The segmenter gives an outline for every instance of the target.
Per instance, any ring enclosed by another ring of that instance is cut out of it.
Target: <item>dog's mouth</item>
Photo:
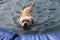
[[[24,26],[23,29],[26,30],[31,30],[31,28],[30,27]]]
[[[22,27],[24,31],[25,30],[31,30],[31,27],[26,25]]]
[[[30,24],[27,22],[23,22],[25,23],[21,23],[23,24],[21,25],[24,30],[30,30]]]

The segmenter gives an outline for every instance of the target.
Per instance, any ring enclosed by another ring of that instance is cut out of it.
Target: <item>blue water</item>
[[[0,0],[0,28],[3,28],[14,32],[20,34],[35,34],[48,33],[60,33],[60,0]],[[30,5],[32,1],[34,1],[36,5],[35,6],[33,9],[34,12],[33,16],[34,16],[35,23],[32,27],[31,30],[27,31],[22,29],[22,28],[18,26],[17,22],[16,22],[19,17],[19,15],[20,15],[23,8],[25,8],[25,7]]]

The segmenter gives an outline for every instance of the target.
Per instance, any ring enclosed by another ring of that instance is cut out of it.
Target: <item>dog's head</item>
[[[18,20],[20,25],[21,25],[24,30],[29,30],[31,25],[33,24],[33,19],[31,18],[27,19],[29,18],[20,18],[22,19]]]

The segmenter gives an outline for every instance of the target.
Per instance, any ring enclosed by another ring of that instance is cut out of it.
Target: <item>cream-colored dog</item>
[[[32,12],[33,14],[32,9],[35,5],[35,3],[33,1],[32,4],[28,7],[25,8],[22,12],[22,14],[18,20],[18,23],[22,26],[24,30],[29,30],[31,25],[33,24],[33,19]]]

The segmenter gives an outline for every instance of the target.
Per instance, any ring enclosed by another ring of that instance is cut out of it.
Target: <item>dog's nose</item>
[[[28,26],[28,24],[26,23],[24,23],[24,26]]]
[[[28,24],[29,23],[24,23],[23,28],[25,30],[30,30],[30,28]]]

